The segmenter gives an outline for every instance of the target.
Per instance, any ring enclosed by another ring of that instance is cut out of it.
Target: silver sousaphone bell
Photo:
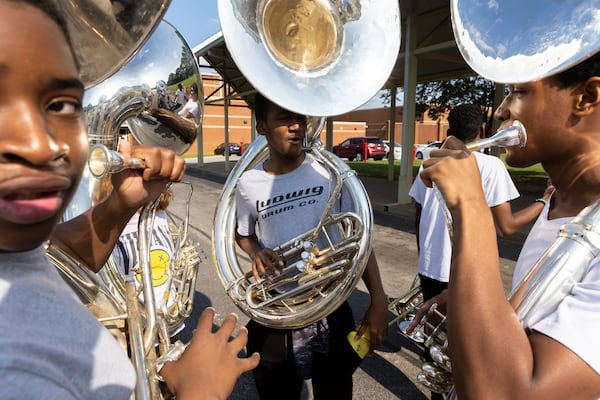
[[[227,47],[240,71],[261,93],[277,104],[300,114],[315,116],[332,116],[353,110],[366,102],[384,85],[394,66],[400,46],[400,16],[398,0],[220,0],[218,4],[222,31]]]

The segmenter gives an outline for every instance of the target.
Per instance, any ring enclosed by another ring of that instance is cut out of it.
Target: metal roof
[[[409,53],[416,61],[417,75],[417,82],[421,83],[473,75],[474,73],[466,63],[457,48],[451,24],[449,0],[430,0],[426,1],[410,0],[399,0],[401,13],[401,47],[395,66],[383,88],[402,87],[404,83],[404,73],[406,62],[406,43],[410,40],[413,45],[414,50]],[[233,90],[251,106],[254,92],[254,87],[239,70],[227,48],[223,35],[219,32],[192,49],[196,56],[203,59],[201,63],[215,70]]]

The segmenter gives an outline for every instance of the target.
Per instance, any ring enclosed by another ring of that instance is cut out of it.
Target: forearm
[[[544,207],[543,203],[536,202],[514,213],[512,213],[511,207],[509,202],[507,202],[492,208],[492,212],[494,216],[494,220],[498,231],[501,235],[510,235],[518,231],[521,227],[537,218]]]
[[[385,293],[380,275],[378,264],[375,255],[373,251],[372,251],[368,259],[367,264],[363,273],[362,277],[363,281],[369,292],[371,297],[371,303],[378,302],[383,302],[387,305],[387,298]]]
[[[112,252],[123,229],[137,210],[123,205],[115,194],[111,196],[79,216],[73,219],[58,225],[50,240],[68,253],[81,261],[96,273],[100,270]]]
[[[259,243],[257,238],[255,235],[247,236],[242,236],[236,233],[236,241],[239,247],[252,259],[255,254],[259,252],[262,248]]]
[[[447,326],[454,379],[461,399],[497,398],[502,399],[515,398],[512,391],[530,384],[532,369],[532,351],[526,336],[512,308],[507,301],[499,270],[497,244],[494,223],[489,209],[482,197],[481,201],[460,204],[453,209],[454,232],[452,261],[448,294],[447,311],[448,315]]]

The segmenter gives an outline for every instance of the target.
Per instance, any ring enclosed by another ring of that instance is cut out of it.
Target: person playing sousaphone
[[[600,399],[600,347],[596,344],[600,325],[600,258],[595,258],[586,268],[582,280],[572,282],[558,306],[540,316],[537,321],[525,329],[513,307],[506,297],[499,272],[498,251],[493,217],[484,198],[476,159],[457,138],[449,137],[442,149],[431,152],[431,159],[424,162],[421,177],[427,185],[439,188],[452,215],[453,225],[453,247],[449,286],[446,293],[424,304],[408,331],[412,331],[420,317],[432,303],[445,304],[447,311],[446,322],[452,371],[458,399]],[[600,53],[578,61],[567,69],[532,79],[509,84],[509,92],[494,114],[504,128],[517,120],[527,129],[527,145],[523,148],[507,147],[506,163],[523,168],[540,162],[556,188],[527,238],[515,267],[513,286],[521,280],[556,238],[558,229],[569,222],[599,197],[600,189]]]

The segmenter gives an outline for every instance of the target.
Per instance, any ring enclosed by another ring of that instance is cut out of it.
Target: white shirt
[[[408,194],[422,207],[419,229],[419,261],[418,272],[423,275],[442,282],[448,282],[452,249],[451,241],[442,209],[433,189],[426,187],[418,174]],[[485,198],[489,208],[517,198],[519,194],[505,166],[499,158],[478,152],[474,152],[480,170]]]
[[[598,340],[600,329],[600,258],[596,257],[585,269],[585,274],[582,280],[570,283],[572,287],[556,309],[540,316],[541,320],[530,328],[548,336],[561,343],[575,353],[598,373],[600,373],[600,344]],[[549,203],[541,213],[526,239],[515,267],[513,278],[513,287],[517,285],[525,275],[536,263],[557,237],[557,232],[562,225],[571,221],[572,217],[548,220]]]
[[[194,119],[197,123],[199,120],[199,106],[198,101],[194,101],[194,100],[190,98],[180,111],[179,109],[178,115],[185,117],[189,111],[194,117]]]

